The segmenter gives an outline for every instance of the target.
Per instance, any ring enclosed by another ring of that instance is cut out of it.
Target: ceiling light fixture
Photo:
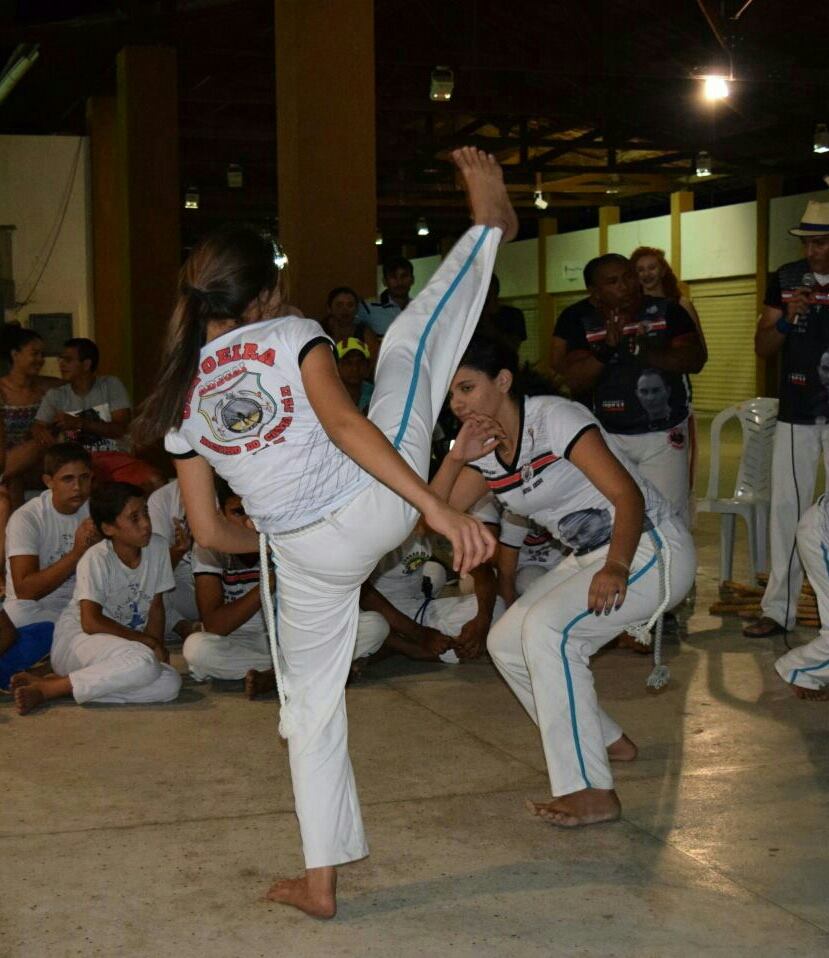
[[[815,126],[813,145],[813,152],[819,154],[829,152],[829,128],[826,123],[819,123]]]
[[[451,68],[444,66],[437,66],[431,71],[430,94],[430,99],[434,101],[449,101],[452,97],[454,86],[454,75]]]
[[[733,78],[718,74],[710,74],[703,77],[703,95],[706,100],[710,102],[716,102],[727,98],[730,92],[728,80]]]
[[[533,194],[533,201],[534,205],[538,210],[543,211],[547,209],[549,205],[548,201],[545,199],[542,187],[543,187],[542,175],[537,172],[536,179],[535,190]]]
[[[184,206],[185,210],[198,210],[200,207],[200,196],[198,188],[192,185],[187,187],[184,199]]]
[[[696,163],[696,175],[699,177],[706,177],[712,175],[712,164],[710,152],[705,151],[701,151],[697,154]]]
[[[417,222],[416,227],[418,236],[427,236],[431,233],[427,222],[424,217],[420,217]]]
[[[383,236],[382,232],[378,229],[375,236],[375,246],[383,246]]]
[[[19,44],[14,50],[0,76],[0,104],[4,101],[23,77],[34,64],[39,56],[39,44]]]
[[[284,269],[288,263],[288,257],[285,251],[279,242],[275,239],[271,241],[273,244],[274,264],[278,270]]]
[[[238,164],[232,163],[228,165],[226,174],[227,180],[227,186],[232,189],[241,189],[244,184],[244,177],[242,167]]]

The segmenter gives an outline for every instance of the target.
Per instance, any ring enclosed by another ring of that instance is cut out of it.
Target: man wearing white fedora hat
[[[799,520],[812,503],[819,458],[822,452],[829,473],[829,429],[824,402],[825,394],[819,363],[829,347],[829,202],[809,201],[800,224],[788,232],[802,239],[805,258],[781,266],[771,277],[755,337],[755,351],[762,359],[781,353],[779,393],[780,405],[773,452],[770,534],[770,575],[761,605],[763,615],[743,631],[749,637],[767,637],[793,628],[804,571],[794,543]]]

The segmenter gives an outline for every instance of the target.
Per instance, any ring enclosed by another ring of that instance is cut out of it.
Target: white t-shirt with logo
[[[319,519],[346,504],[373,479],[330,441],[312,408],[303,388],[300,366],[308,352],[318,344],[331,342],[316,321],[295,317],[281,317],[235,328],[202,347],[197,374],[188,396],[181,428],[168,432],[164,447],[174,456],[202,455],[243,500],[246,511],[261,532],[283,532],[298,529]]]
[[[53,647],[57,649],[84,631],[80,619],[80,600],[93,601],[101,606],[103,614],[127,628],[140,632],[145,629],[152,599],[158,594],[173,589],[175,585],[167,545],[161,536],[152,535],[150,542],[142,551],[139,565],[133,569],[124,564],[116,553],[110,540],[105,539],[90,548],[78,563],[73,598],[56,623]]]
[[[42,570],[52,565],[72,550],[77,528],[89,515],[88,503],[84,503],[76,513],[68,515],[59,512],[53,507],[51,490],[47,490],[12,513],[6,529],[6,599],[3,607],[15,626],[19,628],[37,622],[55,622],[71,599],[75,584],[75,573],[52,592],[38,600],[17,599],[9,560],[14,556],[33,555],[38,557],[39,567]]]
[[[224,605],[229,604],[238,600],[260,584],[260,564],[257,558],[253,565],[246,565],[242,556],[205,548],[197,545],[193,551],[193,575],[208,574],[217,576],[221,579]],[[237,629],[236,633],[243,632],[260,635],[266,632],[266,625],[261,608]]]
[[[519,516],[527,516],[548,530],[564,545],[581,555],[608,543],[612,530],[614,507],[590,481],[568,458],[573,445],[588,429],[599,429],[607,445],[640,487],[645,501],[646,527],[655,525],[672,514],[671,507],[651,485],[641,477],[613,439],[602,430],[594,416],[584,406],[560,397],[540,396],[523,398],[520,408],[520,440],[512,463],[504,463],[494,451],[469,464],[483,475],[490,490],[505,508]]]
[[[423,565],[432,558],[433,549],[427,538],[412,535],[399,546],[386,554],[377,565],[369,577],[369,581],[395,608],[412,618],[425,597],[422,588]]]

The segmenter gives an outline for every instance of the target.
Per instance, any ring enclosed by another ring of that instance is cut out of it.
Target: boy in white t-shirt
[[[90,500],[90,513],[103,540],[90,548],[78,565],[73,599],[57,621],[51,656],[54,673],[42,678],[23,671],[14,676],[11,683],[18,711],[23,715],[51,699],[72,695],[79,704],[93,701],[113,703],[168,702],[177,697],[181,682],[179,675],[168,663],[169,655],[164,644],[164,608],[161,594],[175,586],[165,541],[152,534],[145,498],[138,487],[124,483],[113,483],[95,489]]]
[[[178,480],[174,479],[150,495],[147,502],[153,533],[160,536],[167,542],[176,585],[174,591],[164,594],[165,616],[169,641],[173,641],[177,635],[180,640],[186,639],[198,626],[199,614],[197,605],[193,569],[193,541],[187,520]]]
[[[88,504],[92,474],[91,457],[79,444],[59,442],[45,453],[43,479],[48,489],[13,513],[6,531],[6,568],[7,592],[4,610],[16,631],[16,639],[0,654],[0,688],[7,688],[13,674],[29,668],[50,651],[55,622],[71,599],[74,587],[76,567],[85,553],[100,537],[89,515]]]
[[[229,680],[244,678],[250,670],[268,669],[272,665],[266,627],[262,614],[260,583],[260,563],[258,553],[247,555],[224,553],[196,546],[193,552],[193,568],[197,606],[205,630],[192,633],[185,642],[183,652],[192,676],[198,681],[214,678]],[[219,511],[231,522],[244,527],[247,518],[242,502],[225,481],[217,478],[216,487]]]

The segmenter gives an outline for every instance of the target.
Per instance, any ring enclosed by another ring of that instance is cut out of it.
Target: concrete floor
[[[829,809],[829,705],[796,701],[771,670],[781,640],[744,641],[734,622],[706,614],[716,589],[716,521],[704,515],[699,524],[700,565],[695,609],[688,609],[687,634],[667,647],[674,679],[660,695],[645,690],[649,659],[615,649],[597,658],[594,669],[601,698],[641,747],[640,760],[617,771],[624,818],[617,824],[569,832],[546,826],[524,812],[524,799],[548,794],[537,732],[488,663],[439,667],[390,662],[348,692],[351,747],[373,854],[340,873],[340,914],[334,922],[320,923],[259,899],[273,877],[302,868],[285,751],[277,738],[275,701],[245,702],[237,691],[187,685],[177,703],[164,707],[78,707],[68,701],[20,718],[5,698],[0,704],[6,775],[0,836],[0,953],[4,956],[210,956],[435,956],[615,956],[824,956],[829,954],[829,861],[822,833]]]

